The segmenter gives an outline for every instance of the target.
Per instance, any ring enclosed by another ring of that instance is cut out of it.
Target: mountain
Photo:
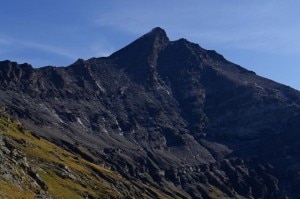
[[[129,182],[138,182],[158,191],[151,193],[150,198],[228,198],[299,198],[300,175],[299,143],[300,115],[300,92],[289,87],[259,76],[248,70],[227,60],[215,51],[207,50],[185,39],[170,41],[163,29],[155,28],[127,46],[107,57],[79,60],[67,67],[52,67],[34,68],[28,64],[19,64],[9,61],[0,61],[0,104],[9,116],[19,121],[36,135],[96,165],[101,165],[117,173]],[[125,196],[126,188],[120,187],[121,198]],[[147,197],[132,193],[129,198]],[[155,193],[160,191],[164,196]]]

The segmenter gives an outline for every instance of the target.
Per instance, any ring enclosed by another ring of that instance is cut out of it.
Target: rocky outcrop
[[[27,197],[32,196],[39,198],[51,198],[48,192],[47,193],[48,188],[44,181],[40,178],[36,171],[37,167],[32,165],[28,162],[27,158],[24,153],[24,152],[16,148],[16,143],[9,137],[5,135],[1,131],[0,138],[0,187],[5,185],[10,184],[10,186],[19,187],[19,192],[22,192],[22,190],[30,190],[31,194],[28,194]],[[6,192],[3,187],[0,192],[0,198],[13,198],[17,196],[12,193]],[[26,197],[25,195],[22,197]]]

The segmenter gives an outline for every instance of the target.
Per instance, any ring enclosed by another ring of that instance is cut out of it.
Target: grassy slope
[[[67,151],[44,139],[33,135],[30,131],[24,130],[21,124],[8,118],[5,114],[0,114],[0,137],[11,140],[15,148],[24,154],[28,163],[48,187],[44,190],[53,198],[84,198],[88,196],[96,198],[130,198],[134,197],[143,198],[175,198],[167,195],[155,188],[138,181],[130,182],[117,173],[87,161]],[[0,178],[0,198],[34,198],[36,194],[31,185],[32,181],[31,177],[24,174],[17,162],[14,166],[17,173],[20,173],[21,185]],[[174,187],[174,193],[176,192]]]

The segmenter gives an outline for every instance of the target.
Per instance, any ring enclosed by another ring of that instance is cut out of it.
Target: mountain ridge
[[[163,191],[168,188],[159,185],[164,182],[170,183],[182,193],[188,194],[191,198],[214,198],[216,194],[223,197],[270,198],[287,196],[291,198],[298,196],[296,189],[290,188],[298,185],[297,177],[293,177],[293,181],[288,181],[287,175],[297,175],[299,159],[297,155],[298,125],[300,110],[300,92],[257,75],[253,72],[233,63],[214,51],[210,51],[184,39],[170,41],[162,28],[154,29],[108,57],[96,58],[85,60],[80,59],[66,67],[45,67],[36,69],[27,64],[20,65],[7,61],[0,62],[0,105],[6,108],[9,115],[18,119],[29,129],[35,133],[74,153],[81,153],[73,147],[78,144],[89,151],[89,155],[80,154],[97,164],[106,164],[128,180],[137,179],[148,182]],[[272,147],[272,143],[276,143],[279,147]],[[145,179],[145,175],[151,178]]]

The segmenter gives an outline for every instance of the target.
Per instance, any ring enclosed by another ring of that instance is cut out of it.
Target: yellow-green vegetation
[[[0,182],[0,198],[3,199],[29,199],[34,198],[34,196],[33,192],[29,191],[30,190],[25,190],[20,187],[15,186],[15,185],[2,182]]]
[[[112,179],[117,181],[122,179],[119,175],[109,170],[87,161],[67,151],[44,139],[33,135],[30,131],[24,130],[22,126],[19,122],[13,121],[7,117],[1,114],[0,119],[0,131],[5,135],[14,140],[16,145],[15,147],[24,152],[29,162],[33,165],[37,165],[39,168],[38,174],[47,186],[50,194],[53,198],[84,198],[88,195],[101,198],[106,197],[118,198],[122,196],[120,192],[112,187],[111,184],[100,178],[100,177],[92,173],[96,170],[102,173]],[[34,194],[28,190],[23,190],[8,184],[1,184],[2,195],[6,194],[11,196],[11,192],[19,193],[23,197],[16,196],[13,198],[30,198],[28,193]],[[68,173],[66,176],[60,176],[57,174],[65,172],[67,167]],[[72,176],[72,178],[68,177],[67,175]]]
[[[43,138],[37,136],[33,134],[28,130],[24,129],[20,122],[14,121],[4,114],[0,114],[0,136],[5,137],[13,142],[15,148],[23,152],[30,169],[26,170],[34,170],[37,177],[33,177],[42,180],[42,184],[46,185],[43,190],[47,194],[53,198],[86,198],[87,196],[95,198],[131,198],[133,192],[143,198],[174,198],[167,195],[156,188],[145,184],[138,180],[130,182],[117,173],[98,165],[85,160],[65,150]],[[18,187],[12,182],[6,181],[0,178],[0,198],[34,198],[39,191],[32,189],[32,176],[20,177],[22,186]],[[16,171],[22,167],[16,163]],[[26,168],[22,173],[25,173]]]

